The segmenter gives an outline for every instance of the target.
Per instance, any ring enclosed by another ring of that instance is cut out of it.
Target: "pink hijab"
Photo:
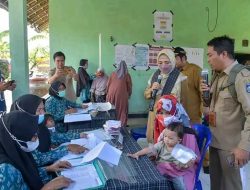
[[[126,73],[127,75],[128,71],[127,66],[125,61],[122,60],[118,66],[115,72],[116,72],[118,78],[121,79],[125,76]]]

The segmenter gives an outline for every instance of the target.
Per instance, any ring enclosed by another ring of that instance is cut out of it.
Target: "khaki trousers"
[[[227,161],[227,157],[230,156],[231,152],[219,149],[212,147],[211,146],[209,150],[210,158],[210,176],[211,190],[242,190],[242,183],[241,179],[240,170],[230,166]]]

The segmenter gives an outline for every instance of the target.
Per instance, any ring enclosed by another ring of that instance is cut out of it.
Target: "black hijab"
[[[31,94],[27,94],[20,97],[14,102],[13,103],[11,107],[11,111],[17,110],[25,112],[32,115],[36,115],[36,111],[40,103],[45,101],[44,99],[38,96]],[[39,144],[38,151],[43,152],[47,152],[50,150],[51,144],[51,136],[49,131],[45,124],[46,124],[46,122],[42,122],[44,123],[39,124],[38,132]]]
[[[1,117],[0,122],[0,163],[8,163],[12,165],[20,171],[24,180],[30,189],[34,189],[35,190],[40,189],[44,186],[40,178],[36,163],[35,162],[31,153],[24,152],[16,142],[10,135],[5,128],[6,127],[11,134],[15,136],[19,140],[26,141],[30,141],[37,132],[38,128],[38,116],[33,116],[24,112],[18,111],[13,111]]]
[[[59,81],[56,81],[52,83],[49,89],[49,95],[54,97],[58,99],[62,99],[63,98],[59,97],[59,88],[62,84],[63,85],[65,89],[66,87],[67,86],[63,83]]]
[[[80,67],[78,68],[78,72],[79,80],[77,82],[76,92],[76,96],[79,97],[82,90],[82,89],[86,88],[87,85],[90,85],[90,77],[86,70],[83,68],[82,67],[86,65],[88,62],[88,60],[86,59],[81,59],[80,62]]]

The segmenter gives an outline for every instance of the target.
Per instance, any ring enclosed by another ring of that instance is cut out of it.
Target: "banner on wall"
[[[173,49],[170,47],[150,46],[146,44],[137,44],[135,45],[116,45],[115,48],[115,64],[118,65],[123,59],[126,63],[128,68],[131,68],[135,70],[143,70],[154,69],[158,69],[157,60],[157,56],[159,52],[163,49]],[[204,49],[202,48],[195,48],[183,47],[185,50],[187,54],[187,62],[195,64],[202,68],[203,68]]]
[[[154,13],[154,40],[158,41],[161,40],[167,41],[171,41],[173,40],[172,33],[172,12],[161,12],[157,11],[155,12]]]

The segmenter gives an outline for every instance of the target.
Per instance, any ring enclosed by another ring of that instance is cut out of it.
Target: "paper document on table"
[[[88,133],[88,138],[83,138],[71,140],[71,144],[77,144],[81,146],[83,146],[90,150],[92,149],[102,141],[98,138],[92,133],[90,133],[89,135]]]
[[[94,159],[99,158],[105,161],[114,165],[118,165],[122,152],[118,149],[112,146],[106,142],[101,142],[94,148],[87,153],[83,158],[82,163],[93,161]]]
[[[93,133],[97,138],[103,141],[114,139],[115,138],[105,132],[104,129],[95,129],[97,130],[88,131],[84,133],[90,134]]]
[[[90,110],[105,111],[110,111],[108,110],[112,109],[112,104],[110,102],[107,102],[103,103],[89,103],[85,105],[88,105],[88,108],[86,109]]]
[[[64,117],[64,123],[76,122],[83,121],[90,121],[91,119],[91,118],[90,114],[66,114]]]
[[[73,180],[74,182],[70,184],[67,188],[64,188],[64,190],[76,190],[94,188],[99,187],[104,185],[104,183],[101,179],[100,175],[94,165],[91,163],[92,164],[83,165],[75,167],[73,167],[70,169],[62,171],[61,174],[62,175]]]

